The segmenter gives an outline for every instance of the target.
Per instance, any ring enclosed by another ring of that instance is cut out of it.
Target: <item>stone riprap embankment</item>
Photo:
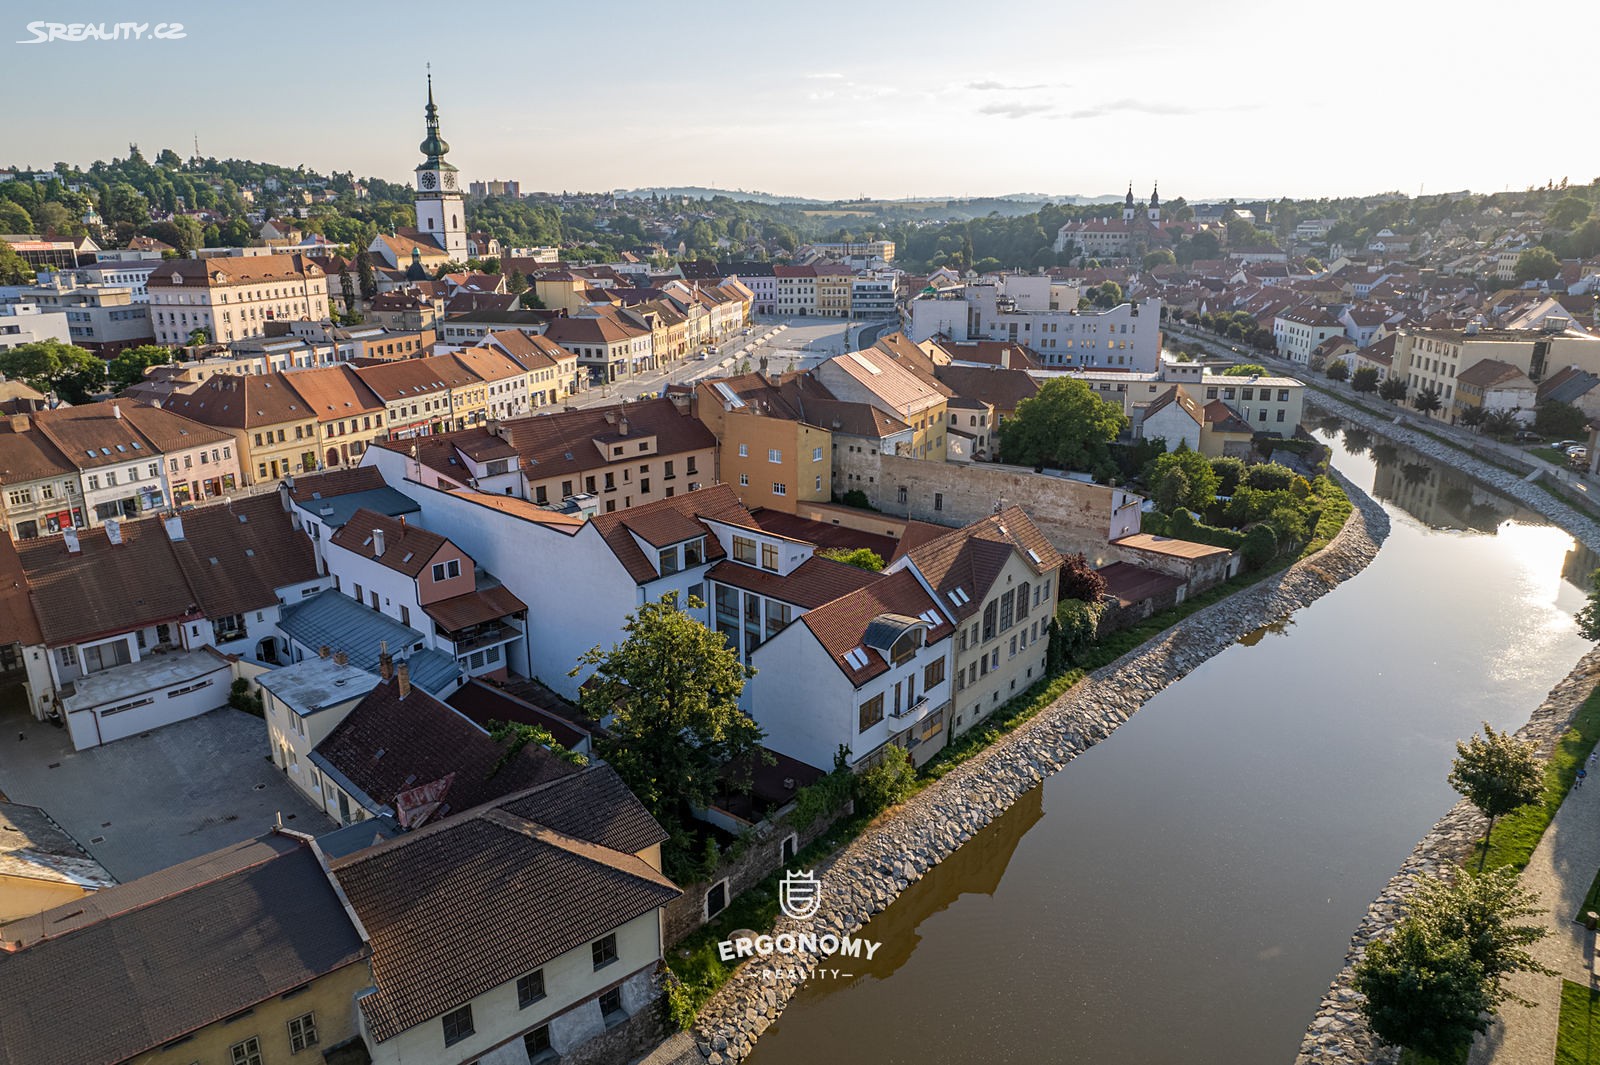
[[[1547,518],[1592,550],[1600,551],[1600,522],[1558,499],[1523,475],[1514,473],[1476,457],[1409,426],[1406,421],[1396,422],[1393,417],[1382,417],[1308,388],[1305,405],[1334,414],[1359,427],[1416,451],[1430,459],[1459,470]],[[1408,419],[1412,416],[1397,410],[1395,415]]]
[[[1362,491],[1334,473],[1356,507],[1342,529],[1323,550],[1276,575],[1193,614],[1156,639],[1090,675],[1025,724],[929,786],[904,806],[894,809],[815,873],[822,883],[823,904],[817,915],[802,923],[781,916],[773,935],[855,936],[872,916],[884,910],[904,889],[1010,807],[1021,796],[1082,751],[1108,736],[1151,697],[1248,633],[1318,599],[1371,562],[1390,527],[1386,512]],[[692,1034],[701,1057],[711,1065],[740,1061],[749,1054],[757,1038],[776,1020],[800,981],[826,960],[813,951],[759,957],[744,964],[703,1010]]]
[[[1296,1065],[1355,1065],[1359,1063],[1390,1065],[1399,1060],[1399,1049],[1386,1046],[1369,1031],[1357,1008],[1363,997],[1352,988],[1353,969],[1370,943],[1388,933],[1404,914],[1407,900],[1422,875],[1451,875],[1464,859],[1470,856],[1488,824],[1473,805],[1462,799],[1422,839],[1365,914],[1354,935],[1342,969],[1325,996],[1296,1057]],[[1537,745],[1541,757],[1548,757],[1574,714],[1600,679],[1600,648],[1585,654],[1571,673],[1555,687],[1516,734]]]

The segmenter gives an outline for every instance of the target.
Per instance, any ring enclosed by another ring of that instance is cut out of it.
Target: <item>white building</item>
[[[5,350],[40,341],[56,340],[71,344],[70,326],[65,312],[43,310],[34,302],[0,303],[0,350]]]
[[[1274,337],[1279,356],[1302,365],[1308,364],[1313,351],[1326,340],[1332,337],[1345,335],[1346,325],[1322,307],[1307,307],[1284,311],[1274,318]]]
[[[167,261],[147,281],[153,327],[157,344],[186,345],[193,330],[204,329],[213,342],[224,343],[264,334],[268,321],[325,320],[328,309],[325,271],[312,259],[299,255],[267,255],[263,256]]]
[[[1077,310],[1075,295],[1064,308],[1059,306],[1062,296],[1047,278],[1007,277],[996,283],[972,284],[922,296],[910,302],[907,335],[919,343],[941,334],[955,341],[989,339],[1023,344],[1038,352],[1048,367],[1117,368],[1145,372],[1156,370],[1161,350],[1161,300],[1153,297],[1103,310]]]

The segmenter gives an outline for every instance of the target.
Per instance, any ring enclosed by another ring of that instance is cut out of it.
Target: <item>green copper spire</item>
[[[419,169],[450,169],[450,165],[444,162],[444,156],[449,152],[449,146],[439,134],[438,110],[433,98],[431,78],[431,72],[428,76],[428,101],[426,109],[426,120],[427,136],[419,146],[426,159],[424,163]]]

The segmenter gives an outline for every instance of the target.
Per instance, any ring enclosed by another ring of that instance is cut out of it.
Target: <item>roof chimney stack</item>
[[[348,665],[349,660],[346,652],[342,649],[334,653],[333,660],[336,664],[341,666]]]
[[[375,558],[380,558],[384,555],[386,546],[385,539],[385,535],[382,529],[374,528],[372,531],[372,545]]]
[[[120,420],[122,416],[119,403],[112,403],[112,410],[114,418]]]
[[[26,413],[12,414],[10,420],[10,426],[13,433],[24,433],[30,430],[31,425],[31,421],[29,417]]]
[[[119,520],[115,519],[107,519],[105,523],[105,528],[108,542],[113,545],[121,545],[123,541],[122,533]]]
[[[393,660],[387,649],[387,641],[380,641],[379,670],[380,677],[385,681],[392,679],[394,672],[394,665]]]
[[[81,549],[78,533],[76,529],[72,527],[68,527],[63,532],[63,542],[65,543],[68,553],[73,554],[80,553]]]
[[[408,665],[407,661],[402,661],[397,664],[395,672],[395,680],[398,692],[398,696],[402,701],[408,696],[411,690],[411,684]]]
[[[183,541],[185,537],[181,515],[174,514],[164,518],[164,525],[170,540],[177,542]]]
[[[322,645],[319,647],[318,654],[319,658],[326,659],[331,656],[331,648],[327,645]]]

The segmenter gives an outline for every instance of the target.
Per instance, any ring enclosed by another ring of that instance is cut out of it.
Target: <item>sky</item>
[[[1158,182],[1164,198],[1295,197],[1513,189],[1600,177],[1600,143],[1586,56],[1570,44],[1597,38],[1600,8],[1590,0],[1546,0],[1520,19],[1497,3],[1350,0],[1334,6],[1251,1],[985,4],[940,0],[742,4],[511,2],[350,4],[163,0],[8,0],[0,5],[0,65],[13,92],[0,135],[0,166],[48,166],[122,157],[132,142],[150,159],[161,149],[243,158],[408,181],[419,157],[427,64],[431,63],[444,135],[464,180],[518,179],[524,192],[698,185],[818,198],[1121,193],[1131,180],[1141,198]],[[44,40],[50,23],[145,24],[142,40]]]

